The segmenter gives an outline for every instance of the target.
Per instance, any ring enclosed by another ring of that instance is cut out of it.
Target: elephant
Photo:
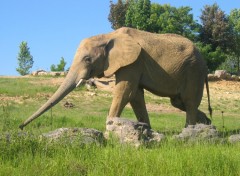
[[[58,89],[47,102],[40,107],[37,111],[19,126],[21,129],[35,119],[55,105],[76,87],[82,84],[82,80],[87,80],[94,77],[108,77],[115,75],[116,81],[113,93],[113,97],[107,119],[120,116],[127,103],[130,103],[139,122],[147,123],[151,129],[151,125],[146,107],[144,96],[144,89],[156,95],[163,97],[169,97],[172,105],[177,108],[186,112],[186,126],[198,123],[210,124],[211,120],[206,115],[206,114],[198,109],[202,99],[204,87],[204,83],[206,83],[207,94],[208,98],[208,107],[211,116],[211,111],[208,81],[207,75],[208,69],[206,64],[200,53],[191,41],[186,38],[176,34],[157,34],[126,27],[123,27],[109,33],[95,36],[82,40],[76,52],[70,69],[65,79]]]

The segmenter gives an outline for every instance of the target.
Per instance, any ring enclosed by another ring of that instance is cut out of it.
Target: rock
[[[53,76],[63,76],[67,75],[67,72],[61,71],[56,71],[48,72],[44,70],[36,70],[38,71],[33,71],[31,74],[31,75],[36,76],[44,76],[48,75]]]
[[[48,75],[53,76],[65,76],[67,73],[63,71],[51,71],[53,72],[48,72]]]
[[[233,81],[239,81],[240,80],[238,76],[236,75],[232,75],[231,78]]]
[[[36,74],[39,76],[45,76],[49,74],[45,71],[41,71]]]
[[[60,72],[60,76],[66,76],[67,74],[67,72],[63,71],[64,72]]]
[[[31,75],[36,76],[40,75],[38,74],[42,75],[46,75],[48,73],[44,70],[42,69],[38,69],[40,70],[34,71],[32,72]]]
[[[94,79],[92,78],[88,80],[85,82],[86,89],[87,88],[89,90],[95,89],[96,87],[96,85],[94,83]]]
[[[145,123],[137,122],[122,118],[115,117],[108,120],[107,120],[106,124],[106,128],[105,137],[108,139],[111,134],[115,137],[117,137],[120,141],[120,143],[125,143],[133,145],[137,147],[143,144],[158,143],[162,141],[165,137],[163,134],[154,131]]]
[[[54,71],[50,72],[49,71],[48,75],[53,76],[60,76],[61,74],[61,72],[54,72],[56,71],[52,72]]]
[[[36,76],[38,75],[38,72],[37,71],[33,71],[31,74],[31,75]]]
[[[208,80],[211,81],[215,81],[220,79],[214,74],[208,74]]]
[[[230,73],[227,73],[225,79],[228,80],[232,80],[232,77]]]
[[[236,135],[231,135],[228,139],[230,143],[236,143],[240,142],[240,134],[234,134]]]
[[[51,141],[61,141],[73,143],[78,142],[76,143],[83,144],[90,144],[94,143],[96,144],[100,144],[104,142],[104,138],[103,133],[95,129],[85,128],[60,128],[53,131],[46,133],[43,134],[39,137],[42,138],[48,139]]]
[[[109,82],[100,81],[95,79],[89,79],[88,81],[87,79],[86,85],[88,89],[95,88],[102,89],[100,90],[112,91],[112,88],[109,84]]]
[[[216,70],[214,75],[218,78],[222,79],[226,79],[227,75],[227,71],[225,70]]]
[[[173,138],[179,140],[188,140],[192,141],[207,140],[214,140],[219,139],[219,134],[215,127],[212,125],[198,124],[196,125],[188,125],[188,127],[183,129],[181,133],[178,135],[174,135]]]

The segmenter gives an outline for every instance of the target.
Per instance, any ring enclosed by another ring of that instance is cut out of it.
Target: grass
[[[192,144],[184,143],[179,143],[172,141],[165,141],[162,145],[149,148],[143,147],[137,149],[130,146],[121,145],[113,141],[108,142],[106,146],[102,146],[90,145],[84,146],[50,143],[31,138],[20,138],[15,136],[15,140],[11,143],[1,140],[1,150],[0,165],[1,175],[93,175],[109,175],[113,176],[117,175],[121,176],[130,175],[202,175],[239,175],[240,159],[239,161],[240,154],[238,153],[239,145],[222,144],[204,143],[205,142]]]
[[[164,133],[167,139],[159,145],[147,146],[136,148],[126,145],[122,145],[113,139],[109,140],[103,145],[83,145],[79,146],[78,144],[54,143],[39,139],[39,134],[61,127],[83,127],[94,128],[103,131],[105,130],[105,121],[111,101],[111,94],[97,90],[87,91],[84,87],[73,92],[51,110],[47,112],[26,127],[26,129],[22,132],[18,129],[18,125],[29,116],[45,102],[52,93],[56,90],[57,86],[45,83],[41,85],[39,82],[45,82],[51,78],[30,78],[20,79],[0,78],[0,99],[1,97],[0,109],[0,176],[23,175],[53,175],[88,175],[92,176],[99,175],[119,176],[124,175],[157,175],[177,175],[181,176],[186,175],[212,175],[216,176],[229,175],[240,175],[240,153],[238,152],[240,144],[233,144],[217,142],[213,143],[201,141],[193,143],[175,141],[171,137],[181,131],[185,122],[185,114],[177,112],[163,113],[150,112],[150,117],[153,129]],[[239,133],[240,125],[239,112],[233,107],[233,111],[230,109],[224,113],[224,129],[222,126],[222,115],[220,109],[214,116],[213,123],[221,133],[222,131],[226,138],[231,134]],[[147,93],[146,101],[152,103],[169,105],[169,101],[164,98],[158,98]],[[122,116],[133,119],[135,119],[133,111],[129,108],[125,108]],[[63,105],[66,100],[74,104],[74,108],[66,109]],[[226,99],[220,104],[229,103],[239,105],[235,100]],[[207,107],[206,102],[204,100],[201,107]]]
[[[40,82],[44,79],[52,79],[50,78],[37,77],[35,78],[20,78],[22,79],[16,78],[10,78],[12,79],[6,78],[1,78],[0,81],[1,88],[0,93],[9,96],[25,96],[26,98],[34,96],[39,92],[44,93],[54,92],[57,88],[57,86],[55,86],[44,84],[42,85],[37,83]],[[35,83],[35,84],[33,83],[34,81]]]

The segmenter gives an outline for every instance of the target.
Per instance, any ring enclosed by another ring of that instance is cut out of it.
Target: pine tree
[[[222,50],[226,51],[227,49],[232,47],[232,43],[228,41],[233,41],[233,32],[227,16],[219,7],[215,2],[212,6],[206,5],[202,11],[202,15],[200,17],[202,24],[202,28],[200,32],[200,36],[201,40],[204,44],[211,44],[214,50],[216,50],[218,46]]]
[[[18,56],[17,58],[19,67],[17,68],[16,69],[17,73],[18,71],[20,75],[25,75],[29,74],[29,70],[32,68],[34,61],[33,62],[33,57],[30,53],[30,49],[27,44],[27,42],[23,41],[22,41],[19,47],[20,49],[19,54],[18,52]]]
[[[232,41],[234,40],[233,37],[233,29],[231,25],[230,24],[228,16],[223,12],[215,2],[213,5],[206,5],[202,11],[202,13],[200,17],[202,24],[200,32],[200,40],[201,44],[199,48],[201,52],[202,51],[206,49],[203,48],[208,48],[208,50],[204,58],[205,58],[207,62],[208,68],[212,71],[216,70],[226,59],[230,48],[232,48],[234,44]]]

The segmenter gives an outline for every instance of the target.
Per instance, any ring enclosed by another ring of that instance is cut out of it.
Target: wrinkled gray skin
[[[202,98],[205,80],[207,84],[207,67],[199,52],[195,47],[192,42],[185,38],[178,35],[170,34],[155,34],[128,28],[122,28],[108,34],[100,35],[83,40],[77,50],[71,67],[67,76],[59,88],[49,100],[38,110],[23,123],[20,126],[21,129],[56,104],[84,80],[94,77],[110,76],[115,74],[116,78],[116,84],[113,98],[109,113],[107,118],[120,117],[122,110],[129,101],[139,122],[150,124],[144,98],[144,89],[145,89],[159,96],[169,97],[173,106],[181,110],[186,112],[186,125],[200,123],[210,124],[211,122],[202,111],[198,110]]]

